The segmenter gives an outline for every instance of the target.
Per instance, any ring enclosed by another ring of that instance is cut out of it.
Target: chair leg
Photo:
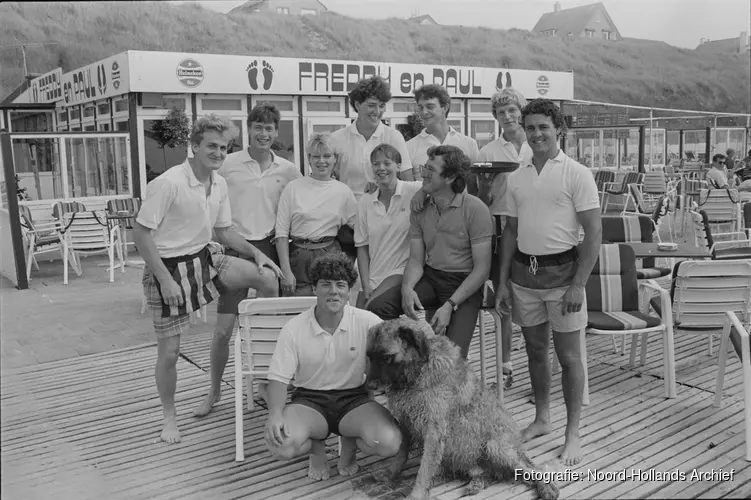
[[[490,313],[494,320],[495,325],[496,357],[496,368],[497,384],[496,382],[498,396],[501,401],[503,401],[503,393],[504,389],[503,384],[503,372],[502,368],[503,350],[501,319],[495,309],[491,309]]]
[[[482,308],[479,312],[479,325],[480,347],[480,370],[481,386],[485,386],[486,382],[486,362],[485,343],[485,339],[484,316]],[[501,360],[495,360],[500,364]],[[498,383],[502,383],[501,379]]]
[[[630,354],[629,367],[634,367],[636,362],[636,346],[638,342],[638,338],[639,338],[638,334],[632,334],[631,337],[631,347]]]
[[[234,389],[235,393],[235,438],[236,452],[235,461],[244,461],[244,432],[243,409],[243,388],[241,339],[238,333],[235,339],[235,355],[234,378],[235,385]]]
[[[68,261],[69,251],[70,251],[67,245],[65,245],[64,248],[64,284],[67,285],[68,283]]]
[[[644,366],[646,361],[647,349],[648,338],[647,333],[643,333],[641,337],[641,353],[640,362],[641,366]]]
[[[247,401],[248,410],[251,411],[254,409],[253,385],[253,375],[248,375],[245,377],[246,381],[246,385],[245,389]]]
[[[718,360],[718,367],[715,390],[714,406],[719,408],[721,405],[722,391],[728,354],[728,349],[730,330],[730,323],[726,322],[723,328],[720,345]]]
[[[621,343],[620,354],[623,355],[625,354],[625,347],[626,339],[626,335],[624,334],[625,335],[621,335]]]
[[[610,196],[608,192],[604,192],[603,197],[603,205],[602,212],[603,214],[607,213],[607,209],[609,204],[610,198]]]
[[[112,283],[114,282],[114,249],[112,244],[111,243],[108,247],[109,267],[109,282]]]
[[[711,358],[713,351],[713,334],[711,334],[709,335],[708,344],[708,356],[710,356]]]
[[[33,241],[30,241],[28,248],[28,254],[26,270],[27,274],[27,282],[31,281],[30,280],[31,268],[32,263],[34,260],[33,255],[34,245]]]

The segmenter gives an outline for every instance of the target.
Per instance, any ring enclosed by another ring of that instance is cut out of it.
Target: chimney
[[[561,5],[559,1],[556,1],[554,5],[554,12],[559,12],[561,9]]]

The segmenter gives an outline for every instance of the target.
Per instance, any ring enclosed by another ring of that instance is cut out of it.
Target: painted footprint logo
[[[261,69],[260,67],[259,69],[258,60],[254,60],[246,69],[247,74],[250,87],[254,90],[258,90],[259,88],[258,78],[260,70],[263,79],[262,86],[264,90],[270,90],[274,76],[274,70],[270,63],[262,59]]]
[[[500,91],[506,88],[512,87],[512,83],[511,76],[510,72],[505,72],[505,87],[503,82],[504,72],[502,71],[497,74],[496,83],[496,90]]]

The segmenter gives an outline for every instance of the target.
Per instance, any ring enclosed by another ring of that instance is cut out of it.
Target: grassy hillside
[[[440,26],[421,26],[398,19],[364,21],[331,14],[298,18],[273,14],[228,17],[193,4],[173,5],[155,2],[71,2],[31,3],[0,3],[0,45],[34,42],[57,42],[56,46],[27,48],[29,72],[44,72],[60,66],[66,71],[128,49],[239,54],[260,54],[400,62],[441,63],[523,69],[573,70],[575,74],[575,98],[608,102],[690,109],[738,112],[751,112],[748,55],[707,55],[657,42],[627,40],[618,43],[580,39],[569,41],[537,37],[526,31]],[[20,49],[1,49],[0,54],[0,96],[6,96],[22,81],[22,62]]]

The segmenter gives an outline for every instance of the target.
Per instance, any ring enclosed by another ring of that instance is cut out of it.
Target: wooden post
[[[9,213],[11,237],[16,271],[18,288],[21,289],[28,289],[28,284],[25,257],[23,246],[23,240],[21,230],[19,205],[15,179],[15,170],[12,147],[12,142],[10,134],[5,132],[0,132],[0,151],[3,157],[4,182],[5,180],[7,198],[6,202]]]
[[[645,126],[640,124],[639,129],[638,166],[638,172],[643,173],[645,172],[644,162],[645,140]]]

